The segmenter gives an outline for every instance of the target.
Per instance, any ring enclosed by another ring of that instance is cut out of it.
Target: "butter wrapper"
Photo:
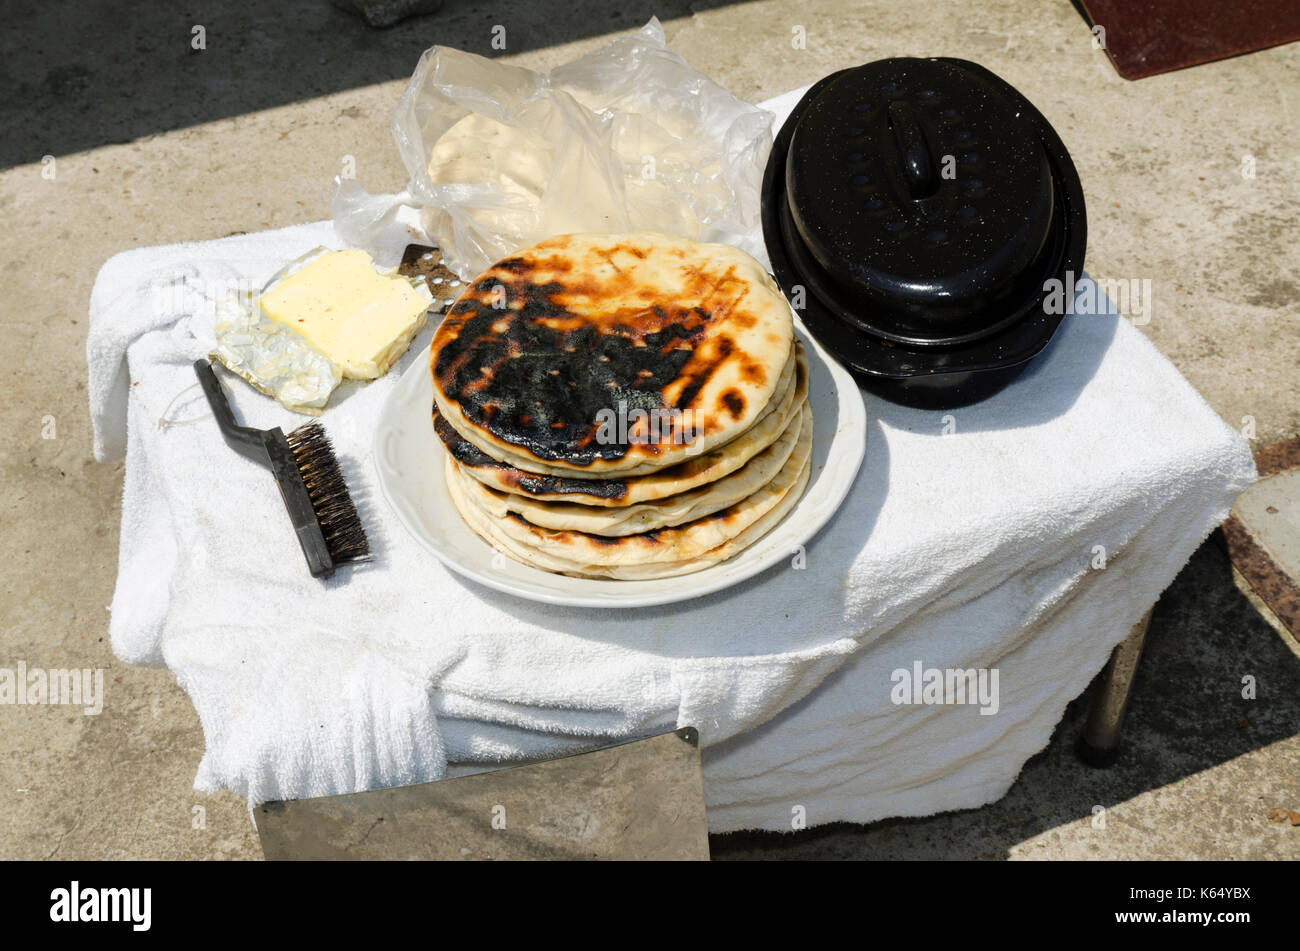
[[[264,316],[258,304],[258,295],[246,291],[231,291],[216,301],[216,347],[210,356],[292,411],[309,415],[319,415],[342,378],[340,369],[329,359],[309,345],[303,337],[283,325]]]

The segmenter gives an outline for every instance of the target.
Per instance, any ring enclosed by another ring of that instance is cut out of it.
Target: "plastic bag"
[[[332,208],[336,230],[349,243],[367,250],[380,264],[395,265],[408,242],[439,245],[449,267],[467,281],[509,253],[557,233],[659,230],[698,240],[725,242],[760,256],[759,195],[763,167],[771,147],[771,114],[739,100],[668,50],[657,18],[637,32],[544,74],[441,46],[425,51],[392,119],[393,132],[411,180],[404,191],[394,195],[370,195],[354,180],[338,179]]]

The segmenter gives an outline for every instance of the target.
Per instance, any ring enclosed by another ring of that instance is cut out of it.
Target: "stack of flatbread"
[[[475,280],[449,310],[432,343],[430,361],[434,387],[433,426],[445,446],[448,490],[465,522],[498,551],[536,568],[581,577],[648,579],[687,574],[731,558],[775,526],[794,507],[809,479],[813,425],[808,399],[808,364],[793,331],[790,307],[759,263],[738,249],[647,232],[618,235],[583,234],[554,237],[499,261]]]

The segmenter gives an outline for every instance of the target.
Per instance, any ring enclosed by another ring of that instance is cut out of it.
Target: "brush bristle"
[[[363,560],[369,555],[369,543],[349,491],[333,447],[321,423],[313,422],[300,427],[288,434],[287,439],[296,461],[332,559],[336,563]]]

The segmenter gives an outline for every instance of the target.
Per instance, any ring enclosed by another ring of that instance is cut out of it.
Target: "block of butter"
[[[351,249],[322,254],[268,288],[260,296],[260,310],[266,318],[300,333],[310,346],[338,366],[343,378],[369,380],[383,376],[405,351],[424,324],[432,296],[424,285],[400,275],[378,273],[366,251]]]

